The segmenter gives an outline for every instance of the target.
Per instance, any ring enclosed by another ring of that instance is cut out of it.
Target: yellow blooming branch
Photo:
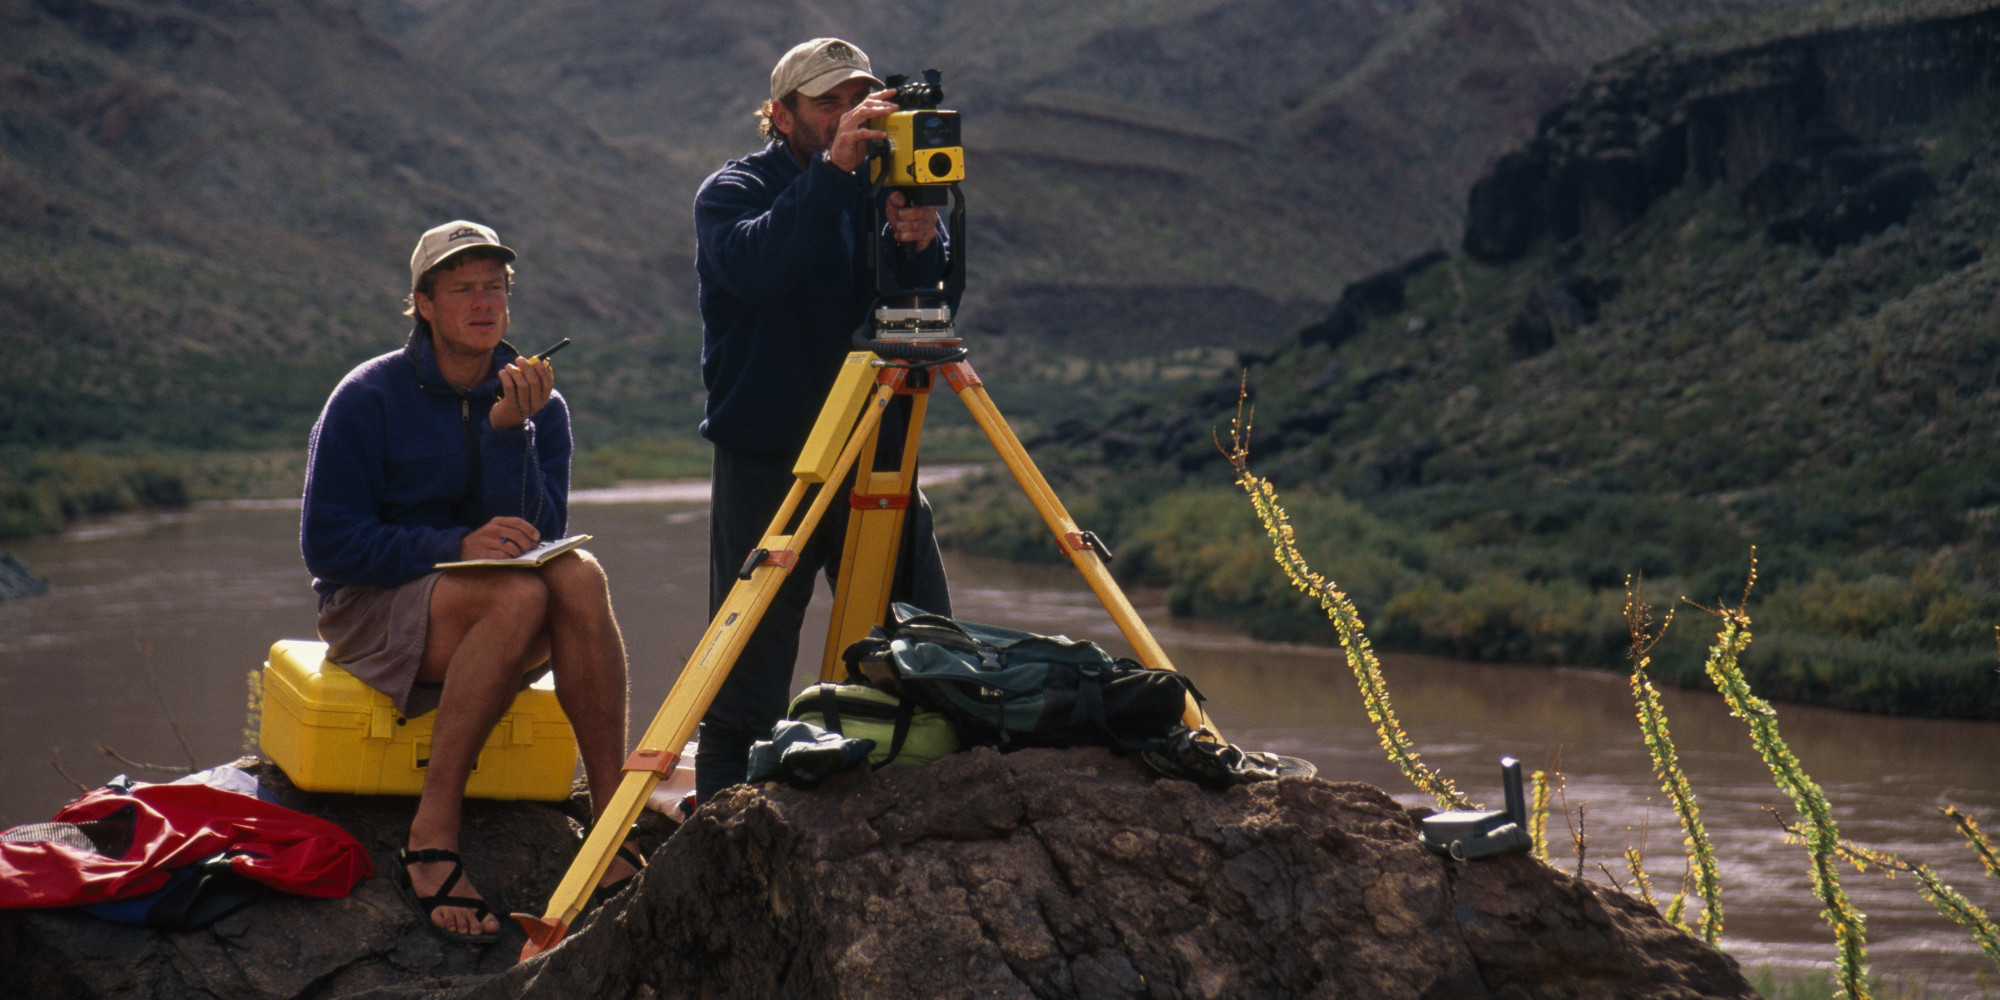
[[[1468,809],[1474,806],[1445,778],[1423,762],[1394,714],[1379,663],[1366,636],[1362,621],[1349,596],[1320,574],[1312,570],[1297,546],[1294,531],[1270,481],[1254,475],[1248,464],[1249,420],[1239,403],[1238,416],[1232,421],[1230,447],[1223,449],[1236,473],[1236,483],[1245,490],[1273,545],[1275,558],[1292,585],[1316,600],[1335,625],[1347,660],[1355,675],[1367,713],[1391,762],[1420,790],[1434,797],[1442,809]]]

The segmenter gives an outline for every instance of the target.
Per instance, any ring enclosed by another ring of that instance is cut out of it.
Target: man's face
[[[775,128],[786,137],[788,145],[801,160],[808,160],[815,154],[831,147],[842,115],[859,104],[869,93],[867,80],[853,79],[842,83],[818,97],[796,96],[796,108],[787,108],[782,101],[774,105],[772,120]]]
[[[431,324],[437,350],[465,357],[476,356],[491,351],[506,335],[509,323],[507,274],[503,262],[488,258],[468,261],[439,272],[430,295],[419,293],[414,297],[420,316]]]

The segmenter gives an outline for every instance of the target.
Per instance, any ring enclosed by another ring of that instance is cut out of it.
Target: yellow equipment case
[[[415,795],[420,793],[430,752],[435,712],[408,720],[399,715],[389,698],[325,659],[325,642],[283,639],[272,646],[264,671],[259,741],[263,751],[299,788],[316,792]],[[552,676],[546,675],[520,692],[484,744],[465,791],[470,798],[558,801],[569,796],[578,758],[574,734],[556,699]]]

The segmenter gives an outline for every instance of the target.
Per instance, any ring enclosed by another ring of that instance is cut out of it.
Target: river
[[[314,603],[298,553],[296,504],[237,504],[101,520],[11,550],[54,585],[52,594],[0,604],[0,827],[45,819],[79,790],[123,772],[158,779],[99,751],[100,745],[135,763],[208,765],[244,753],[247,681],[275,639],[313,636]],[[1584,822],[1586,877],[1630,883],[1620,854],[1626,841],[1643,842],[1655,885],[1668,893],[1681,872],[1679,828],[1650,773],[1623,676],[1591,671],[1500,666],[1391,655],[1382,658],[1397,713],[1426,759],[1473,797],[1498,808],[1500,755],[1563,777],[1557,805]],[[2000,893],[1936,807],[1951,802],[2000,832],[1999,724],[1890,718],[1780,705],[1780,722],[1791,747],[1831,800],[1843,837],[1928,863],[1981,906],[2000,906]],[[1726,948],[1747,967],[1822,968],[1832,963],[1833,943],[1809,889],[1803,848],[1788,844],[1766,809],[1790,810],[1739,725],[1712,693],[1667,691],[1670,725],[1722,865]],[[1374,782],[1410,805],[1429,804],[1385,761],[1339,650],[1252,642],[1219,626],[1168,619],[1158,593],[1131,594],[1173,660],[1204,691],[1217,724],[1234,743],[1309,758],[1327,779]],[[591,546],[607,568],[631,660],[633,731],[644,728],[705,625],[705,490],[691,483],[677,488],[578,494],[571,529],[598,536]],[[1873,971],[1938,997],[1987,996],[1997,975],[1972,942],[1919,896],[1915,880],[1842,870],[1844,888],[1866,914]],[[953,554],[949,559],[960,616],[1095,640],[1125,652],[1111,621],[1068,567],[1025,566]],[[1576,870],[1568,824],[1556,813],[1548,831],[1555,865]],[[815,670],[821,637],[806,636],[801,679]]]

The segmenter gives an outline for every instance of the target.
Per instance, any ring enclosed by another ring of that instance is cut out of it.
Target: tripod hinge
[[[983,382],[969,364],[961,360],[940,365],[940,370],[949,388],[955,393],[960,393],[971,387],[983,386]]]
[[[1092,531],[1077,531],[1067,533],[1064,538],[1071,551],[1082,551],[1087,549],[1096,552],[1105,563],[1113,561],[1113,555],[1103,541]]]
[[[788,568],[794,565],[797,559],[796,552],[786,549],[773,550],[764,548],[758,548],[752,551],[737,575],[739,579],[748,580],[759,566],[766,563],[782,568]]]
[[[871,494],[856,490],[850,493],[850,507],[859,510],[905,510],[909,507],[910,497],[909,493],[890,494]]]

